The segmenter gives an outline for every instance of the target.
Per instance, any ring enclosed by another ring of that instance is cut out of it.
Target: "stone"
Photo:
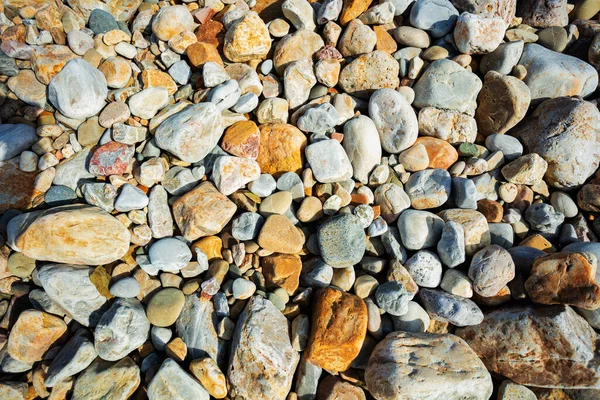
[[[491,244],[491,239],[489,231],[489,227],[485,216],[476,210],[456,209],[448,209],[437,214],[446,222],[451,221],[462,224],[465,235],[464,239],[465,247],[465,254],[468,256],[472,256],[478,251]]]
[[[568,21],[567,2],[562,0],[543,1],[535,0],[529,0],[518,4],[517,11],[517,15],[523,18],[523,23],[533,27],[542,28],[550,26],[563,26],[567,25]]]
[[[358,355],[365,339],[367,328],[367,308],[364,302],[357,296],[329,288],[318,290],[316,301],[313,307],[313,312],[310,338],[305,353],[306,360],[310,363],[329,371],[345,371]]]
[[[429,164],[429,158],[426,147],[422,144],[412,146],[410,149],[405,150],[399,154],[398,159],[399,163],[409,172],[415,172],[423,170],[427,168]]]
[[[509,380],[504,380],[501,384],[498,390],[498,395],[500,400],[512,400],[510,399],[518,400],[516,399],[525,400],[537,400],[537,397],[533,391],[522,385],[517,384]]]
[[[480,324],[484,317],[483,313],[475,303],[469,299],[451,294],[437,289],[428,289],[424,288],[419,291],[418,297],[432,319],[443,322],[448,322],[458,327],[476,325]]]
[[[128,103],[132,114],[144,119],[150,119],[156,115],[158,111],[167,105],[169,101],[169,95],[168,90],[164,87],[150,87],[139,92],[130,97]]]
[[[200,103],[188,107],[181,111],[171,116],[161,123],[155,132],[155,140],[157,146],[172,153],[182,160],[189,162],[197,162],[202,160],[215,147],[223,133],[223,121],[219,110],[213,103]],[[197,144],[194,146],[189,146],[190,141]]]
[[[192,31],[194,28],[194,21],[192,16],[187,7],[181,5],[176,6],[169,6],[161,8],[154,16],[152,19],[152,32],[159,40],[167,41],[184,31]]]
[[[257,126],[253,121],[240,121],[227,128],[223,137],[221,145],[224,151],[236,156],[246,158],[255,159],[258,157],[260,146],[260,131]]]
[[[184,306],[185,296],[179,289],[173,288],[165,288],[153,295],[148,304],[146,310],[146,314],[148,319],[153,326],[166,327],[173,325],[179,316]]]
[[[297,125],[302,131],[312,133],[321,133],[328,132],[338,124],[339,117],[336,108],[329,103],[324,103],[315,107],[307,109],[305,113],[297,120]]]
[[[46,104],[46,86],[41,83],[37,80],[33,71],[27,70],[21,70],[17,75],[8,79],[7,86],[14,92],[18,99],[29,105],[36,106],[42,108],[44,108]]]
[[[408,311],[408,303],[413,298],[415,293],[409,292],[404,285],[396,281],[389,281],[378,286],[375,292],[375,300],[378,307],[387,313],[394,316],[400,316],[406,314]]]
[[[527,74],[524,80],[530,90],[532,103],[537,104],[544,100],[565,96],[579,96],[586,97],[592,93],[598,84],[598,73],[592,66],[572,56],[555,52],[537,44],[526,44],[519,63],[526,68]]]
[[[565,388],[584,387],[589,388],[598,386],[595,350],[596,334],[586,321],[568,306],[554,306],[539,308],[527,305],[523,305],[491,311],[487,314],[481,324],[456,330],[456,334],[465,340],[481,359],[489,370],[522,385],[541,387],[561,387]],[[510,363],[498,362],[506,359],[511,359]],[[521,356],[525,350],[528,357]]]
[[[216,105],[218,109],[222,111],[230,108],[234,106],[239,99],[241,95],[241,91],[238,84],[236,80],[231,79],[213,88],[209,93],[207,97],[208,101]]]
[[[459,270],[455,269],[450,269],[445,272],[441,282],[440,287],[447,292],[451,294],[467,298],[473,297],[473,292],[472,283],[470,279],[463,273]]]
[[[121,360],[131,352],[144,344],[148,337],[150,330],[150,324],[144,311],[144,307],[138,299],[126,299],[118,298],[102,316],[98,322],[94,332],[94,344],[99,357],[108,361],[114,361]]]
[[[29,125],[23,124],[2,124],[0,127],[0,162],[7,161],[13,158],[29,148],[39,139],[34,128]]]
[[[459,51],[464,54],[486,54],[494,51],[502,42],[507,26],[507,22],[503,19],[499,17],[487,17],[480,15],[465,12],[458,17],[454,31],[454,37],[455,43]]]
[[[79,329],[75,334],[60,350],[56,356],[52,361],[49,367],[44,380],[44,385],[48,387],[54,387],[60,384],[61,381],[64,381],[82,371],[86,368],[96,359],[97,355],[94,345],[92,335],[84,329]]]
[[[172,218],[168,202],[168,196],[166,191],[162,185],[156,185],[150,190],[148,208],[148,213],[147,217],[149,226],[152,232],[152,236],[158,239],[164,237],[171,236],[173,232],[173,218]]]
[[[141,382],[140,375],[140,369],[131,358],[126,357],[116,363],[103,360],[99,357],[77,377],[73,389],[72,400],[100,400],[109,396],[114,396],[117,398],[127,398],[133,394]]]
[[[596,137],[600,120],[600,112],[590,103],[577,98],[562,97],[555,99],[547,100],[538,107],[530,118],[525,119],[521,125],[513,130],[513,135],[522,140],[528,152],[538,154],[549,164],[545,176],[545,181],[551,186],[561,189],[571,189],[583,184],[594,172],[600,161],[600,148],[597,143]],[[581,153],[576,149],[587,148],[586,152]],[[570,121],[568,130],[564,124],[566,120]]]
[[[132,277],[126,277],[117,281],[110,286],[110,292],[112,296],[123,298],[132,298],[137,297],[140,291],[140,285],[136,279]]]
[[[418,132],[418,123],[416,115],[410,105],[400,93],[391,89],[379,89],[373,93],[369,101],[369,114],[376,126],[380,136],[381,144],[384,150],[390,153],[398,153],[410,147],[417,140]]]
[[[358,218],[356,216],[348,214],[341,214],[330,219],[319,226],[318,233],[318,240],[320,255],[327,264],[335,268],[342,268],[356,264],[362,259],[366,246],[366,236]]]
[[[256,285],[251,281],[241,278],[236,278],[233,282],[231,289],[234,299],[241,300],[245,300],[251,297],[255,293],[256,289]]]
[[[397,61],[387,53],[377,50],[361,55],[345,66],[340,73],[339,82],[339,86],[348,94],[363,98],[366,97],[377,89],[386,88],[395,89],[399,84],[399,65]]]
[[[478,94],[482,88],[482,82],[476,75],[468,71],[455,62],[445,59],[441,59],[432,62],[414,85],[415,97],[413,104],[416,108],[434,107],[455,110],[473,116],[477,107],[476,99]],[[424,2],[429,0],[420,0]]]
[[[208,356],[218,361],[219,347],[217,332],[217,319],[213,303],[210,299],[201,297],[196,294],[186,295],[184,306],[176,322],[176,333],[183,341],[187,347],[188,356],[192,360]]]
[[[281,9],[284,15],[294,26],[298,30],[306,29],[307,30],[314,31],[316,27],[314,20],[315,20],[315,11],[308,1],[304,0],[286,0],[281,5]]]
[[[119,29],[118,25],[114,17],[110,13],[106,11],[101,8],[93,9],[89,15],[88,23],[90,28],[94,34],[102,34],[112,30]]]
[[[577,206],[574,200],[570,196],[563,192],[559,191],[554,191],[550,198],[550,202],[556,211],[561,213],[567,218],[572,218],[576,216],[578,212]]]
[[[427,211],[423,211],[408,209],[400,214],[398,221],[398,230],[404,247],[410,250],[419,250],[432,247],[436,245],[440,239],[444,227],[444,223],[442,219],[436,215]]]
[[[176,273],[182,269],[191,261],[192,253],[186,244],[183,241],[170,237],[160,239],[152,244],[149,249],[148,252],[149,259],[153,267],[161,271]]]
[[[300,172],[302,168],[304,159],[304,152],[307,142],[306,136],[298,129],[292,125],[281,123],[265,124],[259,126],[260,132],[260,146],[257,161],[263,174],[270,174],[276,177],[286,172]]]
[[[411,25],[417,28],[429,31],[432,36],[436,38],[444,36],[454,28],[459,13],[449,0],[417,0],[412,6],[410,14],[410,21]]]
[[[234,62],[245,62],[254,59],[261,59],[265,58],[270,49],[271,42],[268,30],[264,22],[255,11],[250,11],[233,23],[228,29],[224,40],[223,51],[226,58]]]
[[[295,254],[300,253],[305,241],[304,234],[295,227],[287,216],[275,214],[267,218],[259,233],[257,242],[260,247],[269,251],[287,254]]]
[[[537,304],[566,304],[589,310],[598,308],[600,301],[600,287],[596,281],[597,259],[592,253],[558,253],[537,258],[533,264],[530,276],[525,283],[525,288],[531,299]]]
[[[461,264],[465,261],[465,242],[464,244],[465,236],[463,225],[453,221],[448,221],[444,225],[440,240],[437,244],[437,252],[442,263],[448,267],[453,268]]]
[[[105,100],[108,92],[106,80],[103,74],[88,63],[82,59],[77,58],[67,62],[60,72],[54,76],[48,85],[48,101],[60,111],[64,115],[69,118],[78,119],[84,119],[92,116],[101,111],[105,104]]]
[[[456,144],[462,142],[474,143],[477,132],[477,125],[474,118],[466,114],[451,110],[445,110],[432,107],[421,108],[418,115],[419,133],[426,136],[432,136],[439,139],[444,140],[451,144]]]
[[[338,141],[332,139],[330,140],[325,140],[313,143],[307,146],[305,150],[305,154],[308,162],[311,167],[316,180],[322,183],[333,183],[343,181],[352,177],[353,173],[352,166],[344,149]]]
[[[458,159],[458,154],[454,147],[447,142],[443,140],[432,137],[421,137],[416,140],[415,145],[423,145],[427,153],[429,162],[428,168],[441,169],[448,170]]]
[[[259,296],[254,296],[249,301],[238,319],[233,339],[227,376],[230,384],[230,396],[260,400],[265,400],[275,398],[285,398],[290,390],[295,370],[299,360],[299,356],[290,343],[287,319],[275,308],[272,303]]]
[[[428,398],[432,399],[451,398],[490,399],[493,390],[492,379],[484,364],[464,340],[451,334],[392,332],[373,349],[365,375],[365,381],[370,393],[377,399],[420,398]]]
[[[415,47],[425,49],[430,46],[430,39],[427,33],[423,30],[415,28],[408,26],[402,26],[393,30],[393,35],[395,40],[401,45],[409,47]]]
[[[184,399],[192,398],[200,400],[209,400],[209,394],[199,382],[181,368],[177,362],[171,358],[167,358],[162,364],[148,385],[148,399],[153,400],[162,399],[166,397],[183,400]]]
[[[211,396],[220,399],[224,398],[227,394],[226,379],[215,361],[209,357],[198,359],[192,361],[189,368],[194,377],[198,379],[202,385]]]
[[[520,122],[525,116],[529,107],[530,99],[530,91],[523,81],[511,76],[506,76],[494,71],[488,71],[485,76],[483,88],[479,94],[478,101],[479,105],[475,114],[479,133],[485,136],[493,134],[504,134]]]
[[[492,152],[499,151],[503,153],[504,158],[508,161],[512,161],[520,157],[523,153],[523,146],[520,141],[516,138],[512,136],[501,134],[492,134],[487,137],[485,141],[485,145],[488,150]]]
[[[405,189],[411,201],[412,207],[419,210],[424,209],[429,209],[438,207],[445,203],[448,199],[450,194],[452,181],[450,175],[446,170],[440,169],[426,169],[412,174],[406,183]]]
[[[76,59],[76,55],[66,46],[60,45],[49,45],[44,47],[40,46],[34,47],[31,56],[31,67],[39,81],[44,85],[48,85],[53,78],[60,72],[71,59]]]
[[[264,218],[259,214],[252,212],[245,212],[240,215],[232,221],[232,235],[235,239],[242,240],[251,240],[255,239],[258,235],[264,223]]]
[[[538,43],[549,49],[559,52],[563,52],[567,45],[569,40],[567,31],[563,28],[558,26],[546,28],[537,32],[539,38]]]
[[[192,66],[198,68],[202,67],[204,65],[209,62],[213,62],[219,64],[223,64],[221,57],[215,45],[208,43],[198,42],[191,45],[186,49],[186,53]]]
[[[66,331],[67,327],[65,323],[61,318],[36,310],[26,310],[21,313],[11,329],[6,346],[9,355],[16,360],[26,363],[31,363],[42,360],[44,355]]]
[[[267,289],[275,289],[279,287],[283,288],[290,295],[294,294],[299,284],[299,279],[302,268],[302,263],[299,256],[295,255],[281,254],[271,255],[273,256],[264,257],[261,261],[262,271],[265,278]]]
[[[480,70],[484,75],[491,71],[495,71],[508,76],[519,62],[524,48],[524,42],[521,40],[517,40],[501,44],[492,52],[485,55],[481,58]]]
[[[274,68],[281,77],[289,63],[303,59],[311,60],[313,55],[324,46],[323,40],[319,34],[308,30],[300,30],[284,36],[276,45],[273,56],[273,60]]]
[[[311,88],[317,83],[316,77],[314,75],[312,61],[305,59],[293,61],[288,64],[283,75],[283,80],[285,96],[289,103],[289,107],[293,109],[302,105],[308,100]]]
[[[134,148],[125,144],[113,141],[111,141],[95,149],[89,161],[88,170],[91,174],[100,176],[119,175],[125,173],[129,166],[130,162],[134,155]]]
[[[473,282],[473,288],[476,293],[483,297],[491,297],[495,295],[508,283],[515,277],[515,265],[510,254],[503,248],[497,245],[490,245],[479,251],[473,257],[469,269],[468,276]]]
[[[502,174],[508,182],[516,184],[530,185],[534,185],[542,181],[548,167],[548,163],[536,153],[531,153],[520,157],[508,164],[501,169]]]
[[[374,31],[360,20],[354,20],[347,24],[347,25],[339,40],[338,45],[340,52],[344,57],[349,57],[371,52],[375,47],[377,41],[377,37]]]
[[[426,250],[421,250],[416,253],[406,261],[405,266],[407,270],[416,283],[421,287],[436,288],[440,284],[442,277],[442,265],[437,255],[433,252]]]
[[[212,179],[219,191],[225,195],[230,195],[250,182],[260,177],[260,167],[256,161],[239,157],[225,156],[220,156],[216,161],[213,168]]]
[[[8,227],[8,241],[12,248],[33,259],[76,264],[85,264],[98,265],[112,262],[122,257],[126,252],[129,246],[130,235],[126,228],[118,220],[99,208],[86,205],[73,205],[52,208],[44,211],[23,214],[11,220]]]
[[[430,324],[430,318],[426,311],[415,301],[408,301],[408,309],[407,313],[401,316],[392,316],[392,319],[394,330],[398,330],[408,332],[415,332],[413,333],[425,332],[428,328]]]
[[[410,207],[410,201],[409,197],[401,187],[393,183],[387,183],[379,186],[374,192],[375,203],[380,206],[381,217],[387,222],[390,223],[394,222],[404,210]],[[374,218],[374,214],[372,218],[369,219],[369,225]]]

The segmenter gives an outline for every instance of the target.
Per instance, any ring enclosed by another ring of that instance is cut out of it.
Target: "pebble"
[[[412,174],[406,183],[406,192],[410,198],[412,207],[419,210],[424,209],[429,209],[439,207],[447,201],[450,195],[452,182],[450,175],[445,169],[428,169]]]
[[[473,282],[473,290],[482,297],[490,297],[495,295],[509,282],[515,277],[515,265],[509,253],[503,248],[497,245],[491,245],[481,250],[474,255],[469,268],[469,277]]]
[[[403,246],[410,250],[419,250],[432,247],[436,245],[440,239],[444,228],[444,221],[436,215],[427,211],[413,210],[409,209],[401,213],[398,222],[398,229]]]
[[[431,318],[444,322],[449,322],[454,325],[459,327],[463,326],[478,325],[483,321],[484,315],[477,305],[469,299],[447,293],[437,289],[421,289],[418,296]]]
[[[47,371],[44,381],[44,386],[53,388],[59,386],[61,381],[64,381],[84,370],[92,363],[97,356],[97,352],[95,348],[92,336],[84,329],[80,329],[75,334],[60,350],[56,356],[52,361]]]
[[[464,54],[486,54],[492,52],[501,44],[505,34],[506,27],[506,23],[502,18],[496,17],[491,18],[475,14],[467,13],[463,13],[457,18],[454,34],[454,41],[459,51]]]
[[[524,48],[524,43],[521,39],[500,44],[494,51],[483,56],[481,60],[480,69],[483,74],[485,74],[489,71],[495,71],[508,76],[519,62]]]
[[[38,138],[35,129],[28,125],[24,124],[2,124],[0,127],[0,162],[9,160],[18,155],[32,145]]]
[[[146,313],[148,320],[153,326],[160,327],[168,327],[174,324],[179,316],[184,306],[185,297],[181,290],[174,288],[164,288],[152,296],[147,304]]]
[[[323,104],[310,108],[298,119],[297,124],[299,129],[305,132],[314,133],[323,133],[327,132],[337,125],[337,122],[339,118],[338,113],[334,106],[329,103],[323,103]]]
[[[177,399],[193,398],[200,400],[207,400],[211,397],[204,387],[188,373],[184,371],[174,359],[167,358],[162,364],[148,385],[148,398],[151,400],[157,400],[168,396]]]
[[[220,192],[227,196],[233,193],[237,190],[243,187],[248,183],[260,177],[260,167],[256,161],[239,157],[227,156],[222,156],[217,158],[213,166],[212,179]]]
[[[110,292],[113,296],[123,298],[134,298],[139,294],[140,290],[140,285],[136,279],[132,277],[126,277],[119,280],[110,286]]]
[[[353,174],[353,168],[344,149],[340,143],[333,139],[313,143],[307,146],[305,150],[306,157],[309,164],[317,181],[324,183],[333,183],[349,179]]]
[[[435,288],[440,284],[442,277],[442,265],[438,256],[434,252],[427,250],[420,250],[406,261],[405,266],[413,279],[420,287]]]
[[[364,254],[366,246],[366,236],[358,218],[350,214],[340,214],[321,224],[318,230],[318,240],[320,253],[325,263],[335,268],[343,268],[358,263],[362,258]]]
[[[394,330],[398,330],[408,332],[418,333],[426,331],[430,325],[430,318],[426,311],[416,302],[412,300],[408,302],[407,312],[400,316],[392,316],[392,319]]]
[[[378,286],[375,292],[375,300],[379,308],[394,316],[400,316],[406,314],[408,311],[408,303],[414,297],[414,293],[408,292],[404,285],[398,282],[392,281]]]
[[[185,267],[192,257],[191,251],[183,241],[173,238],[166,237],[159,240],[152,244],[148,251],[148,254],[152,267],[157,270],[175,273]]]
[[[449,221],[445,223],[442,232],[441,237],[437,245],[437,251],[440,259],[443,264],[450,268],[453,268],[463,263],[465,259],[464,229],[462,225],[453,221]]]
[[[125,212],[133,210],[138,210],[143,208],[147,206],[149,201],[148,196],[140,189],[136,187],[129,184],[125,184],[122,188],[120,193],[116,199],[115,204],[115,209],[118,211]]]
[[[410,147],[416,141],[418,133],[418,124],[416,115],[410,105],[402,95],[396,91],[391,89],[378,89],[371,97],[369,101],[369,115],[377,128],[381,141],[381,146],[386,151],[390,153],[398,153]]]
[[[434,38],[442,37],[452,30],[458,17],[459,13],[450,1],[446,0],[417,0],[412,6],[410,14],[410,21],[411,25],[417,28],[429,31]]]

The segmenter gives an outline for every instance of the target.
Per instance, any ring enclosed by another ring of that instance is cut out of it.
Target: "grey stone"
[[[435,246],[440,239],[444,225],[444,221],[438,216],[430,212],[409,209],[400,214],[398,221],[398,229],[402,243],[408,250],[419,250]]]
[[[436,208],[444,204],[449,198],[451,192],[452,180],[449,173],[443,169],[427,169],[412,174],[405,185],[406,192],[410,198],[412,207],[416,209],[429,209]]]
[[[202,68],[202,74],[205,87],[212,88],[217,86],[231,79],[229,75],[225,70],[223,66],[215,62],[209,61],[204,64]]]
[[[21,400],[26,398],[28,387],[27,383],[21,382],[17,382],[5,381],[0,384],[0,395],[7,399]]]
[[[184,60],[179,60],[171,65],[168,71],[169,75],[180,85],[186,85],[189,81],[192,74],[191,69],[187,62]]]
[[[375,190],[374,196],[375,204],[380,205],[381,216],[390,224],[394,222],[402,212],[410,207],[410,199],[408,195],[401,186],[394,183],[384,183]]]
[[[407,260],[405,264],[405,267],[417,285],[428,288],[435,288],[439,286],[442,278],[442,265],[440,259],[434,252],[427,250],[420,250]]]
[[[264,217],[257,213],[249,212],[245,212],[233,220],[232,225],[232,236],[236,239],[241,241],[246,240],[252,240],[256,238],[261,229],[264,222]]]
[[[32,144],[38,140],[35,128],[29,125],[23,124],[0,124],[0,161],[5,161],[11,159],[31,147]]]
[[[411,106],[403,95],[392,89],[384,88],[376,91],[371,97],[369,101],[369,115],[375,124],[379,133],[381,144],[384,150],[390,153],[397,154],[413,145],[417,138],[419,129],[417,117]]]
[[[575,217],[578,213],[578,208],[575,202],[570,196],[563,192],[559,191],[554,191],[550,198],[550,202],[556,211],[563,214],[566,218],[570,218]]]
[[[305,152],[306,158],[312,169],[315,179],[322,183],[333,183],[349,179],[353,174],[352,166],[344,149],[337,140],[331,139],[317,142],[311,144],[306,147]]]
[[[459,13],[449,0],[418,0],[412,5],[410,16],[410,22],[412,26],[429,31],[432,36],[436,38],[441,37],[452,31],[458,17]]]
[[[119,29],[119,27],[114,17],[108,12],[100,8],[95,8],[97,9],[93,9],[89,16],[88,24],[89,28],[93,31],[95,35],[105,33],[112,30]]]
[[[106,79],[104,74],[87,62],[80,58],[76,58],[67,62],[60,72],[52,78],[48,86],[48,100],[53,105],[64,115],[70,118],[77,119],[84,119],[94,115],[100,112],[104,106],[108,91]]]
[[[322,374],[322,368],[309,363],[303,355],[300,359],[296,373],[296,377],[294,389],[299,400],[314,400],[316,397],[319,380]]]
[[[375,166],[379,164],[382,152],[378,129],[374,122],[368,116],[360,115],[348,121],[344,125],[344,138],[342,144],[347,154],[353,168],[353,177],[364,184],[368,183],[368,179],[369,175]]]
[[[58,206],[67,204],[72,203],[77,199],[77,195],[74,190],[65,186],[57,185],[53,185],[44,195],[44,202],[50,206]]]
[[[209,394],[200,383],[178,365],[176,361],[168,357],[158,370],[148,385],[147,393],[149,400],[160,400],[164,399],[181,400],[191,399],[204,400],[209,400],[210,396]]]
[[[133,210],[139,210],[147,206],[149,201],[148,196],[140,189],[130,184],[126,184],[122,186],[121,191],[115,202],[115,210],[122,212],[127,212]]]
[[[19,68],[17,67],[15,59],[8,56],[0,51],[0,74],[5,75],[10,77],[15,76],[19,73]]]
[[[120,399],[125,399],[132,395],[139,385],[141,381],[139,368],[131,358],[127,357],[115,363],[106,361],[98,358],[87,368],[80,374],[75,382],[71,399],[74,400],[100,400],[109,398]]]
[[[395,331],[401,331],[418,333],[419,332],[426,332],[430,324],[430,318],[426,311],[415,301],[409,301],[406,313],[400,316],[392,316],[392,320]]]
[[[406,314],[408,311],[408,302],[413,299],[415,293],[409,292],[402,283],[395,281],[389,281],[378,286],[375,292],[375,300],[378,307],[393,316],[400,316]]]
[[[93,341],[93,337],[86,329],[80,329],[75,334],[60,350],[48,368],[44,382],[45,387],[54,387],[59,383],[81,372],[91,364],[97,356]]]
[[[445,59],[440,59],[431,63],[413,87],[415,94],[415,99],[412,105],[417,108],[434,107],[455,110],[473,116],[477,105],[477,97],[483,85],[481,80],[478,76],[464,68],[455,62]]]
[[[343,268],[358,263],[364,255],[366,244],[366,236],[358,218],[350,214],[340,214],[333,217],[321,225],[318,230],[318,240],[320,253],[325,263],[335,268]]]
[[[170,342],[173,334],[172,330],[170,328],[162,327],[152,326],[150,333],[150,337],[153,345],[159,351],[164,351],[166,344]]]
[[[116,187],[108,183],[93,182],[84,184],[82,192],[87,203],[97,206],[108,212],[112,212],[114,209],[114,204],[118,193]]]
[[[315,258],[303,264],[303,269],[301,273],[301,281],[304,287],[319,288],[324,288],[330,285],[333,277],[334,271],[332,267],[324,262],[321,258]]]
[[[80,181],[87,179],[94,178],[93,174],[89,173],[86,167],[90,154],[90,148],[86,147],[72,157],[63,161],[55,167],[56,174],[53,180],[53,184],[67,186],[73,190],[77,189]]]
[[[208,356],[215,360],[219,360],[219,345],[217,333],[217,320],[213,304],[210,300],[204,298],[200,298],[195,294],[191,294],[186,297],[183,309],[176,321],[176,330],[177,334],[187,346],[187,353],[191,360]]]
[[[15,374],[25,372],[30,370],[33,368],[33,364],[26,363],[21,361],[17,360],[9,355],[7,349],[6,345],[0,352],[0,370],[6,373]]]
[[[488,225],[490,230],[491,244],[494,245],[498,245],[506,249],[513,247],[514,239],[514,233],[513,229],[511,225],[507,223],[489,223]]]
[[[66,315],[67,313],[63,308],[50,298],[50,297],[44,290],[38,289],[33,289],[29,294],[29,299],[35,309],[41,310],[46,312],[52,314],[62,317]]]
[[[508,283],[515,277],[515,265],[510,254],[507,250],[497,245],[490,245],[479,251],[472,258],[468,273],[469,278],[473,281],[473,290],[482,297],[491,297],[495,295]]]
[[[457,207],[465,209],[477,209],[477,190],[475,184],[472,180],[465,178],[461,177],[457,177],[452,179],[452,193],[454,202]]]
[[[520,60],[524,47],[524,43],[521,39],[517,41],[503,43],[491,53],[484,55],[481,60],[480,69],[482,75],[485,75],[488,71],[493,70],[505,75],[509,75]]]
[[[162,185],[155,185],[150,191],[149,198],[147,219],[148,217],[148,224],[152,232],[152,236],[157,239],[165,237],[172,236],[173,232],[173,220],[168,202],[168,196],[166,191]]]
[[[555,211],[551,205],[544,203],[537,203],[528,207],[524,214],[525,220],[529,223],[531,228],[542,232],[555,233],[557,229],[564,221],[564,216],[562,213]]]
[[[420,290],[418,296],[428,313],[433,319],[444,322],[448,322],[456,326],[463,326],[478,325],[483,321],[484,315],[477,305],[469,299],[450,294],[438,289],[424,289]]]
[[[111,285],[109,290],[112,295],[116,297],[123,298],[134,298],[139,294],[140,290],[140,285],[136,279],[132,277],[126,277],[117,281]]]
[[[596,242],[581,242],[579,243],[574,243],[566,246],[561,250],[564,252],[589,252],[595,255],[600,260],[600,243]],[[513,250],[515,249],[510,249]]]
[[[163,238],[153,243],[148,251],[148,255],[153,266],[159,270],[167,272],[177,273],[178,271],[187,266],[192,257],[191,249],[182,241],[171,237]]]
[[[267,197],[276,189],[276,182],[272,175],[268,174],[261,174],[259,178],[253,181],[248,184],[248,189],[254,194],[262,198]]]
[[[511,161],[516,159],[523,154],[523,147],[520,141],[515,137],[504,134],[492,134],[486,138],[485,143],[486,148],[491,152],[501,151],[507,161]]]
[[[236,104],[242,94],[237,80],[231,79],[213,88],[209,93],[207,99],[212,103],[216,105],[218,109],[222,111],[230,108]]]
[[[259,100],[258,96],[255,93],[249,92],[240,96],[240,97],[236,103],[232,108],[232,110],[239,114],[244,114],[252,112],[258,106]]]
[[[397,227],[389,226],[387,231],[381,236],[381,241],[385,249],[387,254],[393,259],[397,260],[401,263],[405,262],[407,258],[407,253],[402,243],[401,236]]]
[[[437,252],[442,263],[448,267],[453,268],[461,264],[465,261],[464,229],[462,225],[453,221],[448,221],[444,225],[440,240],[437,244]]]
[[[300,130],[311,133],[324,133],[329,131],[336,126],[339,118],[336,108],[330,103],[324,103],[315,107],[309,108],[297,121],[297,125]]]

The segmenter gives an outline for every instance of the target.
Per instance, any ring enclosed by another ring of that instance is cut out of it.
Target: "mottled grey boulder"
[[[111,362],[98,358],[87,368],[78,377],[74,384],[71,400],[93,400],[116,399],[128,399],[138,387],[141,381],[139,368],[131,358],[126,357],[117,362]]]
[[[436,289],[424,289],[420,290],[418,296],[428,313],[433,319],[444,322],[448,322],[456,326],[464,326],[477,325],[483,320],[484,316],[482,312],[476,304],[469,299],[450,294],[444,291]]]
[[[385,151],[395,154],[400,152],[410,147],[417,139],[419,128],[416,114],[411,106],[404,96],[395,90],[384,88],[376,91],[371,97],[369,101],[369,115],[375,124],[379,133],[381,145]]]
[[[484,75],[491,70],[507,75],[511,74],[513,69],[518,63],[522,55],[524,47],[524,42],[521,40],[509,42],[499,45],[497,49],[490,53],[483,56],[481,61],[480,68],[481,73]]]
[[[320,253],[325,263],[335,268],[344,268],[358,263],[362,258],[364,254],[366,246],[366,238],[364,230],[360,224],[358,217],[350,214],[340,214],[333,217],[321,225],[318,230],[318,241]]]
[[[38,138],[35,128],[26,124],[0,124],[0,161],[6,161],[18,155],[23,151],[28,149]]]
[[[165,399],[180,400],[194,399],[195,400],[209,400],[210,396],[201,384],[183,369],[179,366],[177,362],[168,357],[162,364],[148,385],[147,393],[149,400],[161,400]]]
[[[453,268],[459,265],[465,261],[464,229],[462,225],[453,221],[447,221],[443,227],[441,238],[437,244],[437,249],[438,255],[443,264],[450,268]]]
[[[444,204],[450,197],[452,183],[452,179],[449,173],[443,169],[426,169],[412,174],[406,183],[405,188],[406,192],[410,198],[412,207],[416,209],[429,209],[436,208]]]
[[[197,294],[193,294],[186,297],[183,309],[176,321],[176,330],[177,334],[187,346],[187,354],[192,360],[208,356],[214,360],[218,360],[219,345],[217,333],[216,329],[217,325],[217,319],[213,304],[209,299],[199,298]]]
[[[434,37],[441,37],[452,31],[458,17],[459,13],[449,0],[417,0],[412,7],[410,15],[410,24],[417,28],[427,30]]]
[[[77,374],[89,366],[97,356],[93,341],[93,337],[91,333],[84,329],[80,329],[61,349],[53,360],[49,367],[43,384],[48,387],[53,387],[62,381],[72,376]]]
[[[230,397],[240,396],[240,398],[258,400],[284,399],[290,390],[295,370],[299,360],[299,356],[290,343],[288,321],[275,307],[271,302],[259,296],[254,296],[248,302],[247,306],[239,317],[232,342],[231,353],[227,373],[231,387]]]
[[[404,211],[400,216],[398,220],[398,230],[404,247],[410,250],[419,250],[435,246],[440,239],[444,226],[444,222],[439,216],[427,211],[414,210],[410,209]]]

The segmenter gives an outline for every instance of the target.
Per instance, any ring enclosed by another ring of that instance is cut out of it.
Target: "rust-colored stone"
[[[88,169],[91,174],[104,176],[113,175],[119,175],[125,173],[134,154],[134,148],[122,143],[111,141],[97,148],[94,152],[90,160]]]
[[[483,214],[486,218],[487,222],[492,223],[497,223],[501,222],[503,215],[503,208],[501,204],[495,201],[490,200],[486,199],[482,199],[477,202],[477,211]]]
[[[151,87],[157,87],[161,86],[167,88],[169,95],[174,94],[177,90],[177,85],[174,81],[169,74],[159,70],[144,70],[141,75],[144,89]]]
[[[221,147],[228,153],[241,157],[254,159],[258,158],[260,141],[260,131],[257,126],[253,121],[241,121],[236,123],[227,129],[223,137]]]
[[[207,257],[209,262],[215,259],[223,259],[221,251],[222,249],[222,240],[217,236],[208,236],[197,241],[193,243],[192,248],[195,251],[201,250]]]
[[[24,210],[30,207],[33,200],[39,195],[34,188],[34,184],[37,172],[24,172],[19,169],[19,157],[6,161],[0,161],[0,214],[10,209],[17,209]]]
[[[307,361],[329,371],[346,371],[359,353],[366,335],[368,317],[365,303],[358,296],[329,288],[318,290],[313,312],[311,333],[305,354]]]
[[[339,18],[339,23],[343,26],[347,24],[351,21],[355,19],[368,9],[373,0],[343,0],[343,6],[342,11]]]
[[[223,24],[215,20],[211,20],[199,26],[195,33],[198,42],[207,43],[217,47],[222,46],[224,39],[224,33]]]
[[[45,47],[35,47],[31,56],[31,66],[37,77],[40,82],[46,85],[48,85],[53,77],[58,74],[69,60],[77,57],[70,49],[68,46],[56,45],[49,45]]]
[[[432,137],[420,137],[414,144],[414,146],[421,144],[425,146],[429,159],[429,163],[428,168],[437,168],[446,170],[454,164],[458,159],[458,153],[455,148],[446,141]]]
[[[280,287],[286,290],[289,295],[292,295],[298,287],[300,273],[302,269],[302,263],[299,256],[286,254],[277,254],[263,258],[261,263],[262,271],[266,281],[267,288],[272,289]]]
[[[219,53],[216,46],[208,43],[198,42],[191,45],[186,49],[186,53],[192,66],[198,68],[203,66],[207,62],[211,61],[223,65],[223,62]]]
[[[393,38],[383,26],[378,26],[372,26],[377,38],[376,46],[375,49],[391,54],[397,50],[397,43]]]
[[[305,239],[304,234],[297,228],[293,224],[286,216],[275,214],[268,217],[260,231],[257,242],[262,248],[273,252],[288,254],[296,254],[301,252]]]
[[[535,234],[526,238],[518,244],[519,246],[523,246],[537,248],[535,249],[541,250],[549,254],[555,253],[557,251],[550,242],[540,234]]]
[[[307,138],[300,130],[292,125],[280,123],[274,124],[264,124],[259,127],[260,131],[260,145],[257,160],[262,173],[271,174],[277,177],[286,172],[293,172],[300,173],[303,166],[304,149],[307,144]]]
[[[26,310],[20,314],[18,319],[11,331],[8,340],[7,347],[8,353],[12,358],[25,363],[32,363],[41,360],[43,356],[67,330],[67,325],[62,319],[38,310]]]

